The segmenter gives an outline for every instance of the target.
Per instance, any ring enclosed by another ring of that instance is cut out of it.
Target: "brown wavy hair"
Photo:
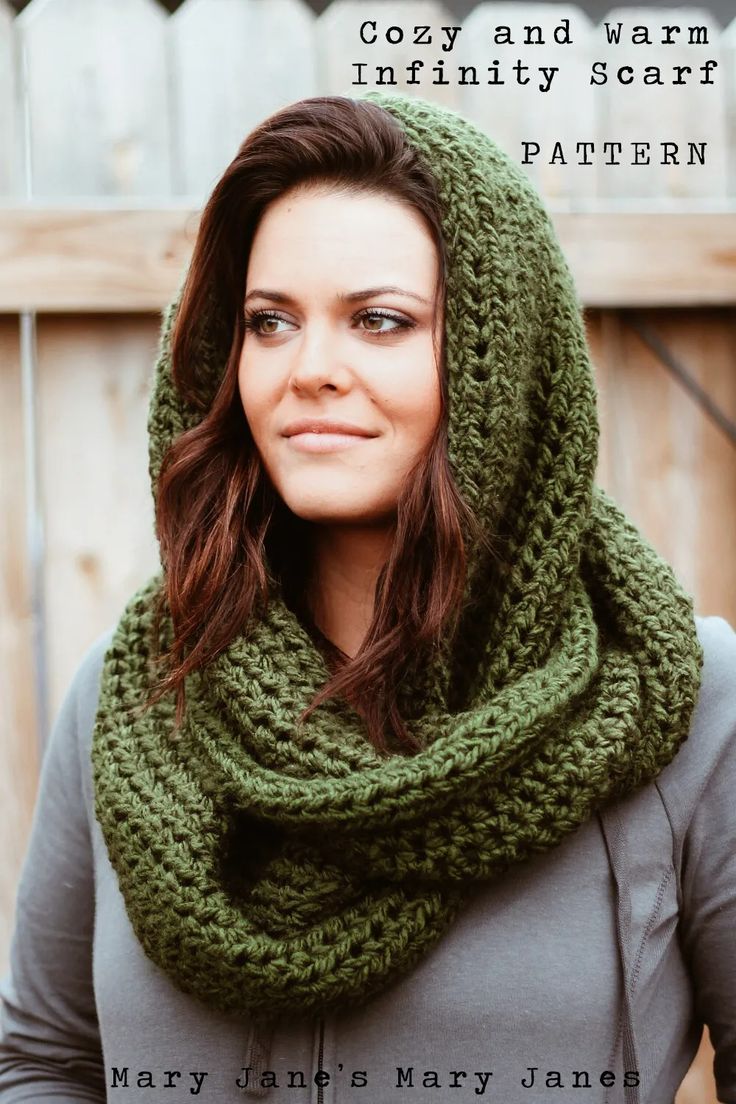
[[[342,695],[364,720],[369,741],[383,754],[388,754],[387,733],[394,737],[400,750],[415,751],[419,745],[406,727],[398,704],[402,681],[420,666],[445,635],[456,631],[466,577],[468,536],[485,541],[480,526],[458,491],[447,458],[448,397],[444,329],[439,343],[441,412],[434,438],[406,480],[398,502],[392,550],[376,582],[373,620],[358,652],[352,659],[327,640],[315,625],[307,598],[312,565],[308,552],[310,524],[292,513],[271,485],[250,433],[238,390],[238,368],[244,334],[243,304],[249,251],[258,223],[270,203],[298,186],[326,185],[351,193],[377,193],[397,198],[421,215],[436,245],[439,267],[435,304],[446,302],[447,256],[441,225],[441,205],[434,177],[395,119],[375,103],[339,96],[305,98],[271,115],[247,137],[215,187],[205,207],[171,335],[172,374],[176,388],[186,401],[203,410],[202,421],[173,440],[163,459],[155,494],[155,518],[165,582],[155,616],[157,626],[167,606],[173,628],[173,644],[157,658],[164,671],[145,706],[175,690],[177,730],[185,713],[185,678],[211,661],[267,607],[270,575],[280,580],[286,602],[298,614],[327,659],[330,678],[298,719],[299,724],[326,698]],[[229,357],[213,401],[205,405],[198,396],[197,363],[198,324],[206,316],[215,295]]]

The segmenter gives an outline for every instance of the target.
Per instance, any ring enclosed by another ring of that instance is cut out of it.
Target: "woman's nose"
[[[333,326],[326,323],[306,323],[297,341],[293,343],[293,360],[291,366],[291,384],[302,389],[317,389],[326,384],[337,386],[345,379],[346,374],[340,339]]]

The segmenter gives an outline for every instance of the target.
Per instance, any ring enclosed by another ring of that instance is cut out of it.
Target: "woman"
[[[10,971],[4,980],[0,1099],[127,1100],[261,1096],[275,1102],[534,1100],[671,1103],[708,1022],[721,1101],[736,1101],[736,874],[732,793],[736,775],[736,634],[723,618],[698,618],[672,572],[594,482],[598,436],[594,383],[575,288],[542,203],[518,167],[467,120],[422,100],[371,92],[361,99],[312,98],[278,112],[249,136],[207,202],[187,279],[165,318],[149,417],[151,473],[163,570],[136,593],[117,624],[85,656],[60,714],[43,770],[31,841],[19,889]]]

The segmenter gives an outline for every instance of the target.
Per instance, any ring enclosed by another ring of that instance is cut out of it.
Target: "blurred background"
[[[249,129],[282,104],[320,93],[356,94],[354,62],[364,62],[366,84],[375,85],[377,64],[395,66],[396,88],[442,102],[473,118],[520,163],[522,140],[538,142],[542,154],[526,170],[547,202],[578,284],[597,376],[602,437],[598,478],[677,571],[702,615],[719,614],[736,626],[736,28],[732,0],[715,0],[702,7],[583,4],[406,0],[190,0],[163,5],[154,0],[0,0],[0,510],[0,910],[0,970],[5,967],[17,881],[30,827],[40,760],[64,692],[85,649],[116,620],[128,598],[158,565],[147,471],[146,409],[162,308],[174,294],[190,256],[202,205]],[[715,1103],[707,1035],[676,1104]],[[413,26],[463,23],[454,51],[411,44]],[[511,67],[518,58],[530,65],[560,66],[549,92],[511,82]],[[405,66],[414,56],[425,60],[425,73],[443,56],[450,85],[407,87]],[[406,31],[403,44],[363,45],[357,31],[365,18]],[[590,87],[590,64],[632,65],[634,83]],[[481,84],[459,86],[454,75],[457,65],[477,65]],[[603,164],[604,141],[622,142],[621,165]],[[595,142],[595,164],[578,165],[575,143]],[[489,89],[483,74],[495,60],[510,78]],[[492,28],[510,25],[517,44],[493,46]],[[649,142],[650,164],[632,165],[632,142]],[[602,21],[622,25],[622,43],[608,47]],[[523,45],[522,28],[540,26],[544,45]],[[694,79],[673,85],[672,66],[692,65]],[[644,87],[643,66],[660,66],[662,84]],[[697,81],[698,65],[717,60],[712,84]],[[677,163],[661,164],[662,141],[678,144]],[[567,19],[573,44],[557,45],[552,32]],[[630,43],[634,25],[650,27],[650,45]],[[663,26],[681,27],[675,43],[663,44]],[[707,150],[705,167],[692,155],[690,143]],[[699,45],[690,41],[689,28],[704,28]]]
[[[477,6],[474,0],[445,0],[444,9],[454,16],[463,19]],[[730,0],[711,0],[702,7],[718,16],[723,23],[733,15],[733,6]],[[597,17],[606,15],[610,9],[610,5],[603,0],[587,0],[579,6],[589,15]],[[308,6],[314,13],[320,13],[331,4],[331,0],[308,0]],[[172,14],[181,6],[183,0],[159,0],[160,5]],[[668,8],[671,12],[675,6],[668,0],[651,0],[646,8]],[[10,6],[17,12],[22,10],[31,0],[11,0]],[[636,7],[632,0],[628,0],[627,4],[618,6]],[[511,3],[517,3],[521,0],[507,0]],[[550,3],[559,3],[561,0],[550,0]],[[395,0],[388,1],[395,4]]]

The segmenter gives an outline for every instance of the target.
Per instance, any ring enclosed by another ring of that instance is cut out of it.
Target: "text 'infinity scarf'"
[[[446,335],[450,396],[449,457],[461,493],[489,527],[501,515],[510,564],[499,595],[484,580],[489,566],[477,549],[471,557],[468,610],[452,654],[439,649],[423,690],[427,708],[407,724],[424,745],[417,754],[381,757],[367,740],[359,718],[344,702],[327,701],[297,733],[294,720],[328,678],[327,662],[275,584],[268,610],[203,671],[187,680],[188,716],[179,741],[169,740],[173,710],[168,698],[134,721],[127,707],[140,705],[148,688],[153,600],[163,581],[158,573],[128,602],[105,658],[93,743],[95,808],[134,930],[146,952],[180,988],[217,1009],[267,1018],[299,1016],[347,1006],[382,990],[412,967],[445,932],[474,885],[560,842],[608,802],[654,779],[686,739],[699,685],[702,658],[690,600],[671,571],[595,482],[598,436],[595,388],[577,296],[548,215],[522,171],[482,131],[449,110],[421,100],[371,91],[367,97],[392,114],[428,163],[438,183],[448,252]],[[170,336],[176,301],[165,315],[149,419],[151,474],[155,483],[166,447],[199,416],[179,399],[170,376]],[[214,389],[228,351],[202,340],[202,378]],[[464,676],[462,706],[448,705],[458,671]]]

